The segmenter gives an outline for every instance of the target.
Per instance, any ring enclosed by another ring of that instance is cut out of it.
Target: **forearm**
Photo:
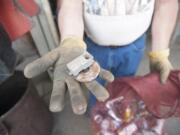
[[[82,38],[83,38],[84,28],[83,18],[82,11],[83,13],[82,4],[82,0],[59,0],[58,5],[59,8],[58,13],[58,24],[60,32],[61,37],[61,41],[62,40],[69,36],[76,36]]]
[[[172,34],[175,26],[178,12],[178,0],[156,0],[155,9],[153,20],[152,29],[152,51],[162,50],[168,48],[171,37]]]

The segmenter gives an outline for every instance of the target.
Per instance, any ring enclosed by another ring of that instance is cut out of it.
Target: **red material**
[[[18,4],[19,2],[19,5],[25,13],[26,13],[30,16],[32,16],[36,15],[39,11],[39,7],[38,6],[34,1],[35,0],[16,0],[17,2]]]
[[[128,77],[121,79],[117,79],[112,83],[108,85],[108,90],[110,94],[110,98],[105,102],[100,102],[96,104],[92,111],[92,124],[94,131],[94,135],[125,135],[123,134],[130,135],[143,135],[147,134],[158,135],[165,135],[163,128],[164,122],[158,118],[164,119],[173,116],[180,116],[180,106],[179,102],[180,98],[180,71],[172,71],[168,79],[166,84],[162,85],[159,80],[159,75],[154,73],[155,74],[149,74],[143,77]],[[129,126],[133,127],[132,125],[137,128],[132,129],[128,129]],[[127,111],[128,108],[131,111]],[[156,128],[159,126],[162,128]],[[154,130],[158,129],[158,131]]]
[[[173,115],[176,116],[180,116],[180,103],[179,105],[180,97],[180,71],[172,71],[166,83],[165,84],[161,84],[159,80],[159,75],[154,73],[155,74],[149,74],[143,77],[128,77],[123,79],[119,79],[110,84],[108,88],[111,95],[111,98],[114,98],[120,95],[125,89],[126,93],[130,93],[135,93],[134,92],[144,101],[147,106],[148,110],[152,113],[157,117],[162,118],[169,117]]]
[[[30,17],[35,15],[38,13],[39,9],[36,3],[32,0],[0,0],[0,23],[2,24],[9,35],[12,41],[20,37],[29,31],[32,27],[32,23],[30,19]],[[16,4],[13,2],[16,1]]]

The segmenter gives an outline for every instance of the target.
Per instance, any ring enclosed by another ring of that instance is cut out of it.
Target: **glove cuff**
[[[66,37],[66,38],[62,40],[60,45],[68,47],[79,47],[84,49],[85,51],[87,49],[87,45],[85,43],[82,38],[75,36],[70,36]]]
[[[166,49],[159,51],[153,51],[149,52],[149,55],[148,53],[150,60],[155,59],[161,59],[159,60],[167,59],[170,53],[169,47],[168,49]]]

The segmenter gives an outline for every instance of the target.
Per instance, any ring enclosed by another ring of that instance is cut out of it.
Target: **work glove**
[[[90,82],[81,83],[77,81],[74,77],[69,75],[67,71],[67,67],[66,65],[77,57],[83,54],[86,50],[86,45],[83,41],[83,40],[76,37],[68,37],[61,42],[60,46],[50,52],[42,57],[27,65],[24,71],[24,73],[27,78],[31,78],[36,76],[43,72],[44,72],[51,67],[53,67],[53,88],[51,96],[50,105],[50,110],[53,112],[58,112],[62,110],[64,106],[64,100],[65,92],[67,89],[70,95],[71,103],[73,111],[76,114],[82,114],[86,111],[87,105],[87,103],[82,91],[82,89],[83,84],[85,86],[96,96],[97,100],[101,101],[105,101],[109,96],[109,94],[106,89],[97,82],[94,80]],[[114,77],[110,72],[105,70],[101,68],[99,76],[109,82],[113,81]]]
[[[150,68],[151,72],[155,72],[153,71],[160,73],[160,80],[163,85],[166,81],[168,77],[171,70],[172,70],[172,66],[168,58],[169,54],[169,49],[164,49],[166,50],[157,51],[153,51],[149,53],[150,64]]]

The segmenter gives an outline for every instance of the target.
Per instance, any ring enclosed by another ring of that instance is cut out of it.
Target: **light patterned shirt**
[[[136,13],[145,11],[149,9],[149,3],[153,0],[84,0],[84,3],[85,11],[91,14],[106,16],[112,16],[136,14]]]

